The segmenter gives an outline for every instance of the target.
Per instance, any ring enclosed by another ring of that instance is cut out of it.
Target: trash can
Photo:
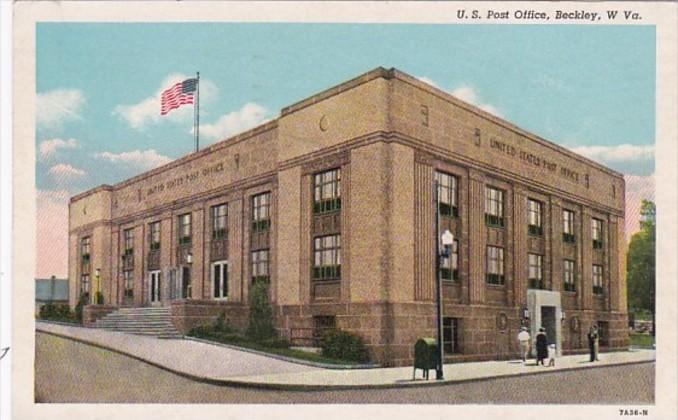
[[[417,369],[423,369],[423,376],[427,381],[429,378],[429,369],[436,369],[437,365],[437,349],[436,340],[433,338],[421,338],[415,343],[414,350],[414,360],[413,381],[415,378]]]

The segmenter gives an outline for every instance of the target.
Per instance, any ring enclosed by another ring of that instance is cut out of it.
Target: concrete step
[[[145,321],[141,320],[129,321],[120,321],[107,320],[103,321],[99,321],[94,324],[97,325],[120,326],[142,326],[140,327],[146,326],[150,327],[159,326],[172,326],[173,324],[168,321],[160,321],[162,322],[154,321]]]
[[[112,329],[137,329],[139,330],[163,328],[173,329],[175,327],[171,324],[151,325],[135,324],[129,325],[131,324],[100,324],[94,326],[95,328]]]
[[[162,319],[158,318],[154,318],[148,317],[150,318],[137,317],[133,318],[115,317],[105,317],[96,321],[99,322],[127,322],[132,323],[136,322],[151,323],[171,323],[171,318]]]
[[[103,329],[148,336],[155,336],[161,338],[181,338],[182,336],[174,327],[171,321],[170,309],[166,307],[143,307],[141,308],[122,308],[105,316],[94,323],[93,327]]]
[[[113,329],[105,328],[103,329],[125,332],[132,332],[140,334],[148,335],[152,335],[162,333],[172,333],[176,331],[172,328],[168,328],[148,329]]]

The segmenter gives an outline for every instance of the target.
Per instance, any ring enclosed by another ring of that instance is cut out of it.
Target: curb
[[[330,364],[319,362],[315,362],[261,351],[235,345],[212,341],[190,336],[184,336],[183,338],[187,340],[198,342],[205,344],[214,345],[231,349],[250,353],[262,356],[276,359],[292,363],[331,370],[361,370],[381,368],[381,365],[375,364],[358,364],[354,365]]]
[[[88,328],[79,323],[71,323],[62,321],[48,320],[40,319],[36,319],[35,322],[37,327],[38,323],[53,324],[57,325],[73,327],[86,328]]]
[[[604,368],[625,365],[632,365],[650,363],[655,363],[655,360],[646,360],[630,362],[622,362],[596,366],[578,366],[554,370],[547,370],[530,372],[495,375],[484,377],[435,381],[431,382],[422,380],[399,383],[340,385],[334,385],[269,383],[211,378],[192,374],[174,369],[158,363],[108,346],[50,331],[36,330],[36,333],[42,333],[70,340],[120,354],[138,361],[143,362],[160,369],[197,382],[213,385],[258,389],[286,391],[328,391],[374,389],[387,389],[417,387],[431,387],[465,383],[486,381],[517,376],[530,376],[550,373],[571,371],[595,368]]]

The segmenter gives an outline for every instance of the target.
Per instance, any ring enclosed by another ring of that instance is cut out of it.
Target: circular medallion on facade
[[[506,314],[504,313],[500,313],[497,317],[497,326],[499,330],[506,330],[508,323],[508,319]]]
[[[329,120],[327,116],[325,115],[323,115],[320,119],[319,123],[319,127],[321,131],[325,131],[328,129],[329,125]]]
[[[578,332],[580,328],[580,321],[578,317],[577,316],[573,316],[575,317],[572,317],[570,323],[570,327],[573,332]]]

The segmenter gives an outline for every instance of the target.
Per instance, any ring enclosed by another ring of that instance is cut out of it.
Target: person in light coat
[[[553,367],[555,367],[556,357],[556,345],[551,343],[548,347],[548,355],[549,361],[548,366]]]
[[[518,334],[517,338],[519,342],[520,346],[520,350],[523,362],[525,363],[529,353],[530,347],[530,341],[531,337],[526,327],[521,327],[520,331]]]

